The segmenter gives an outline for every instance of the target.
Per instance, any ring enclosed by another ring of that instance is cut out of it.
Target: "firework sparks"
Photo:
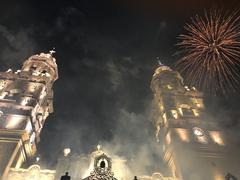
[[[196,86],[202,90],[206,90],[212,93],[215,93],[220,91],[225,93],[231,90],[235,90],[239,85],[240,49],[240,19],[239,12],[235,11],[232,13],[223,13],[223,11],[216,11],[205,12],[203,17],[197,15],[192,18],[192,23],[185,25],[186,34],[179,36],[181,42],[177,44],[180,48],[183,56],[177,63],[177,67],[184,76],[189,84]]]

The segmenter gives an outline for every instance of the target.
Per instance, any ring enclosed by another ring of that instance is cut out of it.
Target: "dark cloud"
[[[6,26],[0,25],[0,35],[1,41],[2,46],[0,50],[1,67],[1,69],[9,67],[15,68],[21,64],[29,55],[33,53],[36,46],[34,41],[31,37],[31,29],[20,29],[16,32],[11,32]]]

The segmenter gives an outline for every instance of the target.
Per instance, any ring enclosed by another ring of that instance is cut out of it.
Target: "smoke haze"
[[[46,52],[55,47],[57,52],[56,57],[59,70],[59,79],[54,86],[54,105],[55,111],[48,119],[42,132],[39,148],[42,163],[45,167],[52,168],[56,163],[58,157],[62,152],[63,148],[70,147],[75,154],[90,153],[99,142],[111,154],[128,159],[131,167],[132,174],[148,173],[152,170],[159,170],[159,166],[154,166],[156,161],[162,163],[159,154],[162,144],[156,144],[154,136],[154,130],[151,124],[153,107],[152,102],[153,97],[150,88],[150,81],[157,63],[156,56],[160,58],[166,65],[173,66],[177,56],[172,56],[177,50],[174,45],[177,41],[176,37],[183,32],[183,26],[193,12],[181,15],[169,12],[169,17],[164,13],[149,14],[142,9],[131,9],[131,5],[120,4],[105,0],[101,1],[72,0],[64,2],[54,1],[50,2],[46,1],[30,2],[25,1],[5,2],[0,6],[0,68],[2,72],[9,68],[20,69],[23,60],[35,53]],[[222,124],[223,128],[233,133],[236,137],[236,142],[239,138],[238,132],[239,124],[239,92],[235,94],[230,94],[226,97],[206,97],[207,110]],[[159,13],[163,10],[159,5]]]

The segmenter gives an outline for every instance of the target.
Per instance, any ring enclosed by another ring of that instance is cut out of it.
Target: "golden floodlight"
[[[214,131],[210,131],[209,133],[214,143],[219,144],[217,145],[222,145],[223,147],[224,143],[224,142],[221,136],[220,132]]]
[[[182,141],[186,142],[190,142],[189,135],[188,131],[186,129],[178,128],[177,127],[176,131]]]

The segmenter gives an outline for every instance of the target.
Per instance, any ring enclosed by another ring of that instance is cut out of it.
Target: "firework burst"
[[[231,13],[223,13],[223,10],[217,11],[215,10],[208,12],[206,10],[203,17],[197,15],[191,19],[191,24],[186,24],[184,28],[188,32],[184,35],[180,35],[178,39],[182,40],[176,45],[180,46],[182,58],[177,63],[177,67],[189,84],[212,93],[221,92],[225,93],[231,90],[235,90],[239,87],[240,47],[240,19],[239,12],[235,11]]]

